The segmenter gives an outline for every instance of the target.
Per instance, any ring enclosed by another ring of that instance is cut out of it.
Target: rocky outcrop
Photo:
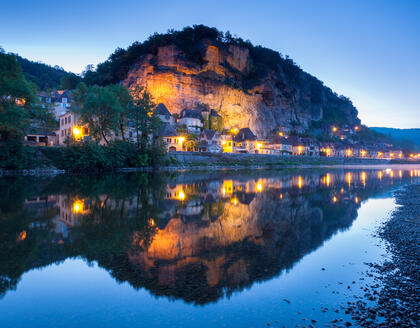
[[[159,47],[156,54],[141,55],[131,68],[122,84],[132,89],[138,85],[147,88],[157,103],[164,103],[172,114],[179,114],[184,108],[197,109],[207,106],[214,109],[222,116],[225,127],[249,127],[259,137],[265,137],[281,127],[310,129],[312,121],[319,121],[325,118],[324,112],[336,111],[349,124],[358,124],[357,111],[348,100],[335,94],[318,80],[284,59],[274,69],[270,66],[262,64],[255,59],[247,48],[229,44],[216,44],[210,41],[202,40],[197,43],[202,57],[201,61],[189,59],[188,55],[174,45],[170,45]]]

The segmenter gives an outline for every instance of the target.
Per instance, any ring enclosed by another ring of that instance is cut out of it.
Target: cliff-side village
[[[159,140],[168,152],[189,152],[257,154],[279,156],[307,156],[346,157],[384,159],[420,159],[420,154],[406,153],[390,144],[384,143],[374,144],[368,144],[355,140],[354,136],[364,128],[360,126],[332,126],[322,133],[328,136],[328,142],[323,142],[314,138],[305,137],[305,130],[300,126],[291,127],[281,126],[267,138],[261,139],[256,136],[250,128],[246,127],[233,126],[228,128],[223,127],[223,118],[214,110],[205,107],[199,110],[185,108],[178,114],[172,115],[163,102],[156,105],[157,114],[162,122],[162,126],[159,130]],[[60,147],[68,145],[68,139],[79,141],[92,139],[87,125],[81,125],[76,112],[72,110],[72,102],[70,92],[66,90],[56,90],[48,92],[39,92],[38,97],[43,105],[48,103],[59,123],[59,129],[47,135],[33,129],[24,138],[28,145],[44,145]],[[134,131],[128,125],[125,138],[129,140],[135,140],[136,136]],[[194,147],[187,148],[186,143],[187,135],[195,139]],[[111,139],[122,139],[116,130]],[[104,144],[103,140],[99,140],[99,144]]]

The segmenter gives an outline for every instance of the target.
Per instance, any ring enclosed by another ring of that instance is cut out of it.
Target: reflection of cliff
[[[181,298],[187,301],[202,304],[212,301],[250,285],[255,281],[267,279],[279,274],[283,269],[287,269],[309,252],[315,249],[339,229],[347,228],[357,216],[357,205],[353,203],[347,207],[345,215],[337,219],[324,217],[322,209],[313,205],[309,195],[293,198],[286,196],[282,201],[272,199],[269,194],[260,193],[248,204],[225,202],[223,213],[215,222],[184,222],[178,218],[171,219],[165,227],[157,231],[147,251],[139,252],[129,251],[127,263],[136,274],[131,276],[130,283],[137,287],[145,287],[158,295],[164,295]]]
[[[414,180],[409,172],[334,172],[300,171],[300,175],[269,171],[252,174],[235,172],[211,173],[207,175],[177,175],[170,178],[170,183],[131,176],[106,177],[96,180],[87,176],[88,183],[82,179],[66,190],[60,177],[43,186],[43,190],[26,190],[17,183],[0,184],[6,198],[0,200],[0,294],[16,287],[22,273],[71,257],[81,257],[89,261],[95,261],[119,281],[128,281],[134,288],[146,288],[154,294],[177,298],[197,304],[212,302],[259,281],[269,279],[290,268],[305,255],[319,247],[336,232],[348,228],[356,217],[361,201],[393,187]],[[12,193],[6,190],[11,187],[15,188]]]

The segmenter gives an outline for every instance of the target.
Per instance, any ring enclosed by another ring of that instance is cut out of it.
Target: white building
[[[200,111],[195,110],[183,109],[180,114],[179,120],[178,121],[178,125],[183,126],[185,126],[188,131],[194,133],[200,133],[203,127],[202,116]]]

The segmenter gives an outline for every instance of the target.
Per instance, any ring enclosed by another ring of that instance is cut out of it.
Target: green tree
[[[30,116],[30,110],[32,103],[35,99],[34,92],[30,85],[26,81],[22,73],[21,68],[13,55],[9,54],[0,53],[0,141],[6,142],[11,139],[22,138],[28,125],[28,120]]]
[[[118,100],[120,107],[120,112],[118,124],[118,127],[121,133],[123,141],[126,141],[126,129],[129,125],[129,117],[130,107],[132,103],[132,98],[128,91],[124,86],[117,84],[108,86],[108,89],[115,95]]]
[[[106,144],[109,144],[109,140],[112,135],[116,131],[120,117],[121,107],[117,97],[108,87],[93,86],[88,89],[86,99],[82,106],[75,110],[80,116],[80,123],[88,125],[90,133],[97,142],[102,139],[104,140]]]
[[[76,88],[79,82],[80,84],[81,80],[81,77],[75,74],[68,74],[60,78],[60,86],[62,89],[71,90]]]
[[[42,104],[37,106],[34,112],[35,117],[34,117],[41,132],[45,137],[45,146],[48,146],[48,135],[52,132],[56,130],[58,126],[58,123],[51,108],[50,107],[45,105],[46,104]]]
[[[199,145],[199,141],[198,136],[194,134],[188,133],[185,138],[184,145],[187,151],[195,151],[197,150]]]
[[[140,87],[136,87],[130,91],[133,99],[132,104],[128,109],[128,117],[129,121],[135,132],[136,136],[136,143],[138,148],[142,150],[146,150],[148,148],[149,138],[150,135],[156,127],[157,124],[156,119],[157,118],[154,114],[156,106],[152,99],[151,95],[144,88]]]

